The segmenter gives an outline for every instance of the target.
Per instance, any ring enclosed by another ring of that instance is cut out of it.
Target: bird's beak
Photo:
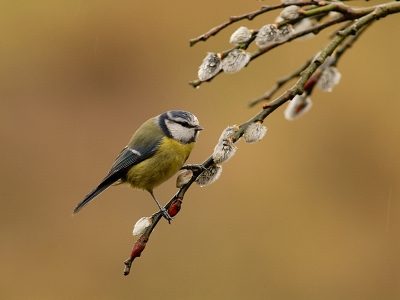
[[[198,131],[200,131],[204,129],[204,128],[199,125],[198,125],[194,128]]]

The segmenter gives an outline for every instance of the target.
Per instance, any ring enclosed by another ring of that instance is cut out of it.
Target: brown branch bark
[[[292,35],[289,39],[283,42],[277,42],[258,50],[252,54],[249,63],[258,57],[275,48],[310,33],[318,34],[322,30],[333,25],[347,21],[355,20],[372,12],[378,9],[388,7],[388,9],[392,10],[391,5],[397,3],[391,3],[375,6],[364,8],[354,8],[339,2],[332,3],[324,1],[313,1],[312,4],[319,5],[318,7],[313,7],[308,10],[302,11],[300,18],[289,22],[297,22],[305,17],[317,16],[332,11],[340,12],[343,15],[320,24],[317,24],[312,27]],[[190,85],[197,88],[204,82],[209,82],[224,71],[220,70],[214,77],[206,81],[201,81],[197,79],[189,82]],[[209,37],[210,32],[213,36],[222,29],[214,30],[217,26],[204,35]],[[310,2],[300,2],[298,3],[290,3],[293,5],[310,5]],[[224,55],[239,47],[233,47],[235,48],[220,52]],[[288,21],[284,21],[277,24],[280,26],[289,23]],[[250,14],[246,14],[238,17],[239,19]],[[276,9],[282,7],[272,6]],[[249,44],[245,45],[247,49]],[[227,27],[230,23],[224,27]]]
[[[283,3],[278,5],[268,6],[262,6],[259,10],[255,11],[245,14],[237,16],[231,16],[228,21],[225,22],[211,29],[207,32],[203,34],[196,38],[191,39],[189,42],[191,47],[195,45],[198,41],[204,41],[208,40],[212,36],[217,34],[223,29],[234,23],[244,19],[253,20],[257,16],[270,11],[283,8],[294,4],[292,3]],[[295,5],[300,6],[313,5],[319,2],[317,1],[308,1],[302,2],[300,1]]]
[[[263,106],[263,109],[248,121],[240,125],[239,128],[231,137],[232,142],[238,141],[243,134],[246,128],[252,123],[264,121],[266,117],[287,101],[304,92],[304,86],[308,80],[325,60],[328,56],[332,55],[333,51],[348,37],[357,33],[373,21],[391,14],[400,12],[400,3],[391,3],[376,7],[373,11],[357,20],[350,26],[343,30],[338,32],[333,40],[322,50],[320,54],[305,70],[301,72],[299,80],[291,88],[287,90],[280,96],[268,104]],[[152,232],[162,217],[161,212],[156,212],[153,216],[153,221],[151,225],[145,232],[136,242],[133,248],[130,256],[125,262],[124,275],[128,275],[130,271],[133,260],[141,255],[149,239]],[[176,200],[182,201],[186,192],[201,173],[200,169],[194,170],[193,175],[189,182],[184,185],[170,200],[165,207],[167,211]],[[211,155],[201,164],[206,169],[214,163]]]

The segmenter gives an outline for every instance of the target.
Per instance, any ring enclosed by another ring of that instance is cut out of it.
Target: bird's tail
[[[72,215],[76,214],[78,212],[92,200],[96,197],[106,189],[113,184],[115,180],[103,180],[100,184],[99,186],[94,189],[87,195],[85,197],[77,206],[74,210]]]

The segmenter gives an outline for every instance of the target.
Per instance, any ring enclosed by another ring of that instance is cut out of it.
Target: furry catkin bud
[[[332,91],[333,87],[339,83],[341,78],[341,73],[334,67],[327,67],[322,73],[317,83],[317,87],[321,90],[323,91],[330,92]]]
[[[238,128],[235,124],[234,126],[230,126],[225,129],[222,133],[217,144],[214,149],[213,155],[212,156],[215,163],[219,164],[227,161],[228,160],[235,154],[237,147],[234,145],[230,136],[236,132]]]
[[[286,108],[284,112],[284,115],[286,119],[291,121],[294,120],[308,112],[312,106],[312,102],[309,96],[305,93],[301,94],[303,95],[296,95],[290,102]]]
[[[226,140],[219,141],[217,145],[215,146],[214,151],[212,156],[215,163],[219,163],[219,164],[227,161],[234,155],[237,149],[237,147],[228,139],[224,139]]]
[[[299,22],[294,25],[294,33],[296,33],[304,31],[312,27],[313,26],[313,22],[308,18],[304,18]],[[306,39],[314,37],[314,33],[311,33],[307,34],[297,38],[296,40],[306,40]]]
[[[334,11],[330,11],[328,15],[328,17],[333,19],[334,18],[338,18],[342,16],[343,15],[339,12]]]
[[[256,44],[259,48],[263,48],[273,43],[278,35],[279,35],[279,32],[277,28],[274,24],[269,24],[264,26],[258,31],[258,32],[255,40]]]
[[[239,71],[244,67],[246,66],[250,59],[250,54],[245,51],[237,49],[232,50],[222,62],[222,68],[224,72],[230,74],[235,73]]]
[[[249,125],[245,130],[243,136],[244,140],[248,143],[254,143],[260,141],[265,135],[267,131],[267,127],[263,126],[260,122],[256,122]]]
[[[191,178],[193,174],[193,171],[191,170],[184,170],[183,172],[178,175],[176,182],[176,187],[179,188],[180,188],[190,181]]]
[[[133,232],[132,232],[134,236],[141,236],[152,223],[153,219],[150,217],[143,217],[137,221],[133,229]]]
[[[214,147],[213,159],[217,164],[221,164],[227,161],[232,158],[232,157],[235,153],[237,148],[230,140],[226,139],[227,140],[219,141],[215,148]]]
[[[291,25],[289,24],[285,25],[284,25],[278,28],[278,34],[275,39],[276,42],[283,42],[287,40],[291,37],[294,32],[294,31]]]
[[[238,131],[239,127],[236,125],[231,125],[233,126],[228,126],[221,134],[219,141],[229,138],[237,131]]]
[[[230,39],[230,43],[236,45],[238,45],[242,43],[245,43],[250,40],[252,34],[250,30],[246,27],[242,27],[244,26],[240,27],[231,35]]]
[[[285,20],[293,20],[298,18],[300,14],[299,15],[299,11],[300,7],[295,5],[291,5],[283,9],[281,13],[280,12],[280,17]]]
[[[213,77],[221,70],[222,66],[220,56],[214,53],[208,53],[206,57],[204,58],[203,62],[199,68],[198,73],[198,77],[201,81],[205,81],[212,78]]]
[[[222,166],[221,166],[217,164],[213,164],[202,173],[201,174],[196,180],[196,183],[200,185],[201,187],[212,184],[213,183],[220,177],[222,170]]]

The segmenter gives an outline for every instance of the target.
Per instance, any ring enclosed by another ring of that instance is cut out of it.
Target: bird
[[[128,184],[135,189],[140,189],[148,191],[158,206],[163,215],[168,221],[172,220],[165,208],[161,206],[154,194],[154,189],[169,179],[182,168],[185,162],[189,156],[198,138],[200,131],[204,129],[199,124],[197,117],[189,112],[181,110],[171,110],[152,118],[143,123],[133,135],[127,145],[119,154],[112,165],[108,173],[98,186],[85,196],[83,200],[78,204],[74,210],[72,216],[78,212],[91,201],[111,185]]]

